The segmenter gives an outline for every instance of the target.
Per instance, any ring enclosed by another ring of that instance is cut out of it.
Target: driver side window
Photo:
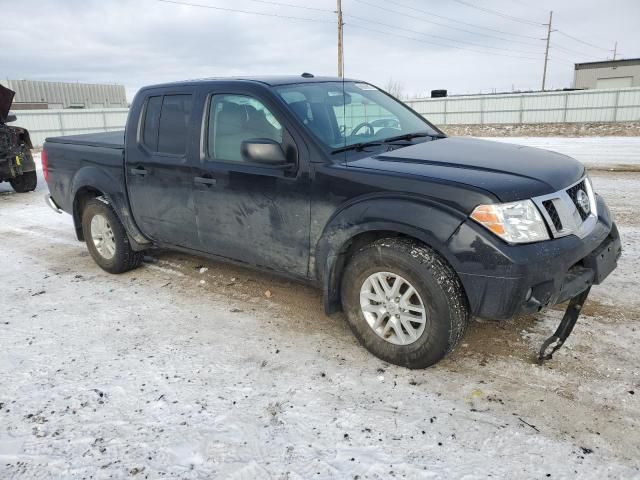
[[[283,128],[273,114],[258,100],[248,96],[240,95],[215,95],[210,102],[207,132],[207,147],[208,159],[238,162],[244,161],[241,152],[242,141],[254,139],[271,139],[283,145]]]

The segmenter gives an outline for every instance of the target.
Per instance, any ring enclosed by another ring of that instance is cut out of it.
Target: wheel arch
[[[430,248],[440,255],[456,271],[455,265],[456,261],[448,252],[445,245],[467,216],[449,207],[423,199],[409,198],[377,198],[352,204],[334,216],[325,228],[315,248],[315,276],[322,286],[324,307],[327,314],[331,314],[341,310],[340,288],[342,275],[349,258],[364,246],[380,238],[401,237],[413,240]]]
[[[77,239],[83,241],[84,237],[82,230],[82,212],[87,200],[91,198],[103,197],[105,201],[112,206],[118,218],[123,225],[133,248],[139,250],[149,247],[151,242],[141,233],[130,214],[127,195],[123,190],[124,186],[122,178],[115,178],[102,170],[95,167],[85,167],[77,172],[72,182],[72,213]],[[114,188],[114,185],[120,185],[120,188]]]

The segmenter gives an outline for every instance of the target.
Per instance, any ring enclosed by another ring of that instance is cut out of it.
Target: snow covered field
[[[554,330],[563,312],[559,309],[503,323],[473,322],[460,348],[434,368],[415,372],[383,363],[360,348],[340,316],[324,316],[318,291],[278,278],[185,255],[157,251],[141,269],[118,276],[106,274],[93,263],[84,245],[75,240],[70,216],[54,214],[41,200],[47,188],[42,182],[36,193],[17,195],[4,183],[0,189],[0,478],[267,478],[290,479],[329,478],[640,478],[640,217],[640,172],[592,172],[596,190],[607,198],[620,227],[624,251],[619,269],[601,286],[595,288],[573,335],[552,361],[540,368],[531,362],[539,343]],[[603,139],[596,142],[603,153],[615,151]],[[581,145],[582,159],[594,155],[587,146]],[[631,158],[640,154],[640,146],[632,148]],[[558,150],[577,147],[566,141]]]
[[[557,137],[492,137],[484,139],[517,144],[556,151],[578,159],[590,168],[622,170],[640,170],[640,137],[581,137],[577,138]]]

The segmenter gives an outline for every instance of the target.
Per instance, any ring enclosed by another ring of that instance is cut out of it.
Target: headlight
[[[476,207],[470,217],[504,240],[510,243],[526,243],[540,241],[549,239],[547,228],[541,215],[534,203],[530,199],[516,202],[500,204],[482,205]]]

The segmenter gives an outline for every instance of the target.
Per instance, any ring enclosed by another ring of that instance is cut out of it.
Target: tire
[[[37,185],[37,174],[34,170],[30,172],[26,172],[19,176],[9,180],[10,183],[15,192],[20,193],[25,193],[30,192],[35,190]]]
[[[346,266],[341,284],[341,293],[343,308],[353,333],[365,348],[384,361],[412,369],[425,368],[438,362],[460,342],[468,323],[468,308],[462,286],[456,274],[446,261],[431,249],[415,241],[399,238],[389,238],[378,240],[364,247],[353,255]],[[382,281],[392,292],[397,277],[405,282],[390,300]],[[375,287],[376,278],[386,293],[382,304],[370,299],[381,297]],[[405,323],[406,318],[416,319],[422,315],[423,321]],[[365,303],[367,312],[363,311],[361,302]],[[387,315],[388,321],[377,322]],[[424,313],[418,312],[421,304]],[[410,287],[414,289],[415,295],[411,294]],[[378,310],[387,312],[379,315]],[[394,324],[391,317],[397,317]],[[361,293],[366,297],[361,301]],[[368,313],[372,308],[376,313]],[[374,329],[377,325],[378,334]]]
[[[86,244],[93,259],[101,268],[110,273],[116,274],[123,273],[136,268],[142,263],[143,252],[137,252],[132,249],[125,229],[112,208],[109,204],[97,198],[87,200],[82,213],[82,228]]]

